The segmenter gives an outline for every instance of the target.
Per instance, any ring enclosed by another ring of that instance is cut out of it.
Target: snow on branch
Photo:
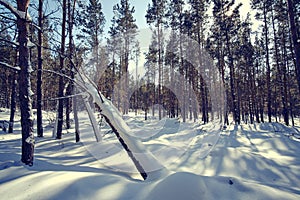
[[[112,102],[105,98],[97,88],[94,82],[91,81],[88,76],[86,76],[84,72],[80,71],[76,76],[75,83],[84,91],[91,97],[93,98],[93,102],[99,106],[101,115],[105,118],[106,121],[110,126],[117,137],[119,141],[133,162],[136,168],[145,181],[150,176],[153,178],[157,173],[161,173],[165,172],[164,166],[156,159],[154,155],[147,151],[144,145],[139,141],[134,138],[129,134],[131,130],[130,128],[123,119],[122,116],[118,110],[112,103]]]
[[[9,63],[0,62],[0,66],[1,65],[5,67],[16,71],[20,71],[21,69],[19,67],[15,67],[11,65],[7,64]]]
[[[46,100],[49,101],[47,100],[51,101],[54,101],[62,99],[68,99],[79,96],[80,97],[84,96],[85,95],[87,94],[84,92],[82,92],[77,94],[65,96],[56,98],[51,98]]]
[[[14,14],[17,18],[26,20],[31,21],[31,19],[30,15],[26,12],[25,12],[18,10],[9,3],[8,2],[4,0],[0,0],[0,5],[2,5],[12,12],[12,14]]]

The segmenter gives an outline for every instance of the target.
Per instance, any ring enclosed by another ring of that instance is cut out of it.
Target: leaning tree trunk
[[[19,63],[20,69],[18,81],[19,87],[20,108],[21,112],[22,139],[22,152],[21,161],[27,165],[33,165],[34,144],[33,125],[32,108],[31,93],[31,81],[30,83],[31,71],[32,71],[30,63],[30,50],[28,44],[30,32],[29,25],[30,22],[27,17],[23,18],[18,18],[17,21],[18,34],[19,50]],[[18,0],[17,4],[18,10],[27,13],[29,2],[29,0]]]

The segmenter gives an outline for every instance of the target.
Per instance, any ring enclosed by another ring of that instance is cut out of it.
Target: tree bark
[[[287,125],[288,127],[289,123],[289,119],[288,106],[287,97],[286,72],[285,63],[283,63],[281,67],[280,62],[280,58],[278,45],[277,38],[275,22],[275,18],[272,10],[272,24],[274,40],[275,54],[275,58],[277,69],[277,74],[279,81],[280,94],[281,96],[283,109],[282,112],[286,126]],[[275,109],[277,109],[277,106],[275,106]],[[286,56],[286,54],[283,55]],[[277,116],[276,119],[277,121]]]
[[[162,104],[161,99],[162,98],[161,96],[162,78],[162,35],[161,24],[160,20],[157,20],[157,28],[158,50],[158,100],[157,98],[159,107],[158,109],[159,113],[159,120],[163,119],[162,118],[162,114],[161,105]]]
[[[21,69],[19,72],[18,85],[19,83],[19,94],[21,115],[22,137],[22,152],[21,161],[25,164],[31,166],[33,165],[34,147],[33,121],[32,113],[31,86],[30,78],[32,69],[30,63],[30,50],[28,46],[30,32],[29,25],[30,21],[27,17],[23,18],[18,17],[17,20],[18,35],[19,49],[19,64]],[[17,0],[17,6],[18,10],[27,13],[28,7],[30,0]]]
[[[267,84],[266,82],[267,90],[267,103],[268,117],[268,121],[270,122],[272,121],[271,116],[272,116],[271,101],[271,70],[270,63],[269,52],[269,48],[268,41],[269,43],[268,30],[267,13],[267,9],[265,4],[264,2],[263,8],[264,26],[265,31],[264,35],[265,39],[266,57],[266,63],[267,71],[266,78]]]
[[[299,36],[297,32],[297,29],[295,20],[294,5],[293,0],[287,0],[289,17],[290,25],[290,29],[294,46],[295,57],[296,61],[296,67],[298,86],[299,92],[300,94],[300,41]]]
[[[74,12],[75,8],[76,0],[73,1],[72,10],[71,7],[71,1],[69,0],[68,4],[69,24],[69,56],[70,64],[71,70],[70,68],[71,74],[71,79],[74,80],[75,78],[75,74],[74,70],[76,66],[74,65],[73,58],[74,49],[73,40],[73,26]],[[77,107],[77,98],[75,95],[72,99],[72,103],[74,116],[75,130],[75,140],[76,142],[80,142],[80,136],[79,123]],[[74,85],[74,81],[71,81],[70,84],[71,93],[74,94],[76,93],[76,89]]]
[[[60,98],[58,104],[58,117],[57,130],[56,137],[57,139],[61,139],[62,137],[63,119],[63,109],[64,99],[61,97],[63,97],[64,87],[64,80],[63,76],[60,76],[59,79],[59,86],[58,97]],[[60,70],[62,74],[63,74],[65,55],[65,47],[66,23],[66,0],[63,0],[63,4],[62,13],[63,14],[62,21],[62,25],[61,42],[60,61]]]
[[[231,47],[228,33],[226,30],[226,43],[228,54],[229,63],[230,77],[230,91],[232,100],[233,116],[234,120],[236,124],[240,124],[240,116],[237,99],[236,97],[235,76],[235,70],[234,65],[233,56],[231,52],[230,45]]]
[[[38,24],[40,29],[38,31],[38,45],[37,49],[38,51],[38,62],[37,81],[37,133],[38,137],[43,137],[43,133],[42,116],[42,78],[43,60],[42,56],[43,37],[43,0],[39,0],[39,5],[38,14],[39,12]]]
[[[65,113],[66,117],[65,115],[66,119],[64,120],[66,120],[65,125],[66,123],[66,129],[70,129],[71,127],[71,118],[70,120],[71,106],[72,106],[71,103],[70,98],[66,98],[65,101]],[[72,94],[71,81],[69,81],[68,86],[67,84],[65,95],[67,96],[71,96]]]
[[[119,141],[123,147],[126,151],[128,155],[133,162],[135,166],[144,180],[146,180],[148,176],[145,170],[142,165],[141,165],[139,161],[134,154],[136,152],[132,152],[129,147],[125,142],[118,131],[113,125],[107,117],[103,115],[106,121],[110,126],[117,137]]]
[[[17,85],[16,80],[16,73],[14,72],[11,84],[12,84],[11,99],[11,104],[10,119],[8,133],[13,133],[14,119],[16,108],[16,83]]]

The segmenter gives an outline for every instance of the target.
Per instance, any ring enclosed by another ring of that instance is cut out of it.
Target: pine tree
[[[260,122],[264,123],[264,107],[266,96],[265,92],[266,88],[265,87],[266,83],[264,72],[264,52],[264,39],[257,35],[255,36],[254,49],[255,49],[254,54],[254,59],[255,70],[254,74],[256,75],[256,80],[255,82],[257,86],[255,87],[257,88],[255,92],[256,94],[256,104],[257,104],[255,109],[256,111],[256,120],[259,124]]]
[[[282,111],[281,112],[283,116],[286,125],[289,125],[289,116],[288,101],[287,74],[286,67],[281,55],[285,47],[281,46],[282,44],[280,39],[279,38],[279,28],[285,25],[283,25],[279,26],[281,20],[284,20],[284,16],[283,18],[284,13],[287,14],[286,10],[280,1],[276,1],[274,5],[272,5],[271,17],[273,34],[274,52],[273,54],[275,62],[276,70],[276,85],[278,86],[279,90],[279,95],[282,97],[278,99],[281,100],[282,107]],[[278,106],[274,107],[277,108]]]
[[[37,81],[37,127],[37,133],[38,137],[43,137],[43,133],[42,112],[42,79],[43,59],[43,52],[42,48],[43,44],[43,18],[44,20],[43,11],[43,0],[39,0],[38,15],[39,15],[38,20],[39,29],[38,32],[38,62]]]
[[[299,29],[300,25],[298,24],[298,28],[297,26],[295,17],[296,11],[295,13],[296,6],[296,2],[295,4],[294,0],[287,0],[288,10],[290,26],[290,30],[292,35],[292,39],[294,47],[295,58],[296,62],[296,67],[297,77],[299,92],[300,94],[300,37],[300,33]],[[300,9],[298,9],[298,13],[300,13]],[[298,8],[300,7],[298,1]],[[297,22],[299,23],[299,21]]]
[[[21,161],[25,164],[31,166],[33,165],[34,151],[34,142],[33,125],[32,106],[31,95],[32,97],[31,84],[30,80],[32,69],[30,63],[30,49],[28,44],[30,33],[30,23],[31,19],[28,14],[21,16],[19,12],[28,13],[29,0],[23,0],[25,1],[17,0],[17,10],[11,5],[4,1],[0,1],[0,4],[4,6],[8,9],[15,15],[17,19],[18,39],[18,43],[19,59],[18,61],[20,68],[18,80],[19,87],[19,95],[21,115],[22,137],[22,150]]]
[[[175,78],[177,70],[179,69],[179,65],[180,61],[179,56],[177,45],[178,41],[178,38],[176,33],[172,31],[168,42],[166,46],[167,52],[166,50],[165,58],[164,63],[165,61],[166,69],[169,65],[169,88],[173,88],[175,90],[180,88],[178,84],[181,84],[179,80]],[[169,106],[169,117],[171,118],[175,118],[176,116],[176,108],[178,108],[176,101],[172,92],[170,91],[169,90],[168,99],[167,99]],[[167,50],[172,49],[172,52]],[[177,109],[177,113],[179,112]]]
[[[92,53],[92,57],[91,62],[88,67],[89,74],[94,82],[98,82],[98,77],[102,68],[100,65],[99,51],[100,49],[100,42],[103,32],[105,21],[104,15],[102,11],[102,3],[98,0],[90,0],[86,3],[85,1],[78,1],[79,8],[79,12],[76,19],[76,23],[79,27],[81,31],[81,34],[78,34],[77,37],[82,42],[84,47],[88,50],[88,53]]]
[[[199,72],[203,73],[203,65],[204,61],[203,60],[204,56],[202,56],[203,54],[204,48],[203,50],[205,40],[204,35],[205,27],[207,19],[207,13],[206,15],[208,5],[207,1],[201,0],[189,0],[189,4],[191,5],[191,20],[193,33],[193,37],[198,43],[198,51],[203,53],[198,57],[200,66],[196,66]],[[202,113],[202,122],[207,123],[209,119],[208,118],[208,101],[207,96],[208,96],[206,83],[205,83],[203,78],[204,74],[198,74],[200,82],[201,103]]]
[[[102,11],[102,5],[100,1],[98,0],[89,0],[87,4],[86,3],[82,1],[78,1],[79,8],[79,12],[76,19],[76,22],[83,34],[78,34],[78,39],[81,39],[84,44],[91,50],[98,47],[100,43],[100,39],[102,32],[103,34],[103,29],[105,21],[104,15]]]
[[[75,78],[75,73],[76,69],[75,63],[73,57],[74,52],[75,54],[75,47],[73,39],[73,29],[75,14],[76,0],[70,1],[72,0],[68,0],[68,21],[69,39],[68,44],[69,42],[69,63],[70,67],[71,79],[74,80]],[[72,103],[74,116],[75,130],[75,141],[78,142],[80,141],[80,136],[79,123],[77,107],[77,97],[75,96],[73,97],[72,98]],[[76,89],[73,81],[70,81],[68,89],[68,94],[66,96],[71,95],[76,93]],[[70,118],[69,116],[70,112],[68,108],[70,106],[66,105],[66,115],[67,115],[66,119],[67,129],[69,125],[70,127]],[[68,101],[69,103],[69,98]]]
[[[240,111],[239,104],[237,96],[235,59],[234,54],[235,45],[238,39],[237,35],[240,27],[240,18],[239,9],[241,4],[237,5],[236,7],[232,8],[235,2],[234,0],[228,1],[214,0],[213,14],[214,18],[214,24],[212,28],[212,34],[211,39],[209,43],[213,42],[214,44],[213,45],[217,47],[214,51],[215,56],[217,56],[219,60],[219,67],[222,74],[222,79],[225,80],[225,63],[228,64],[229,70],[229,83],[231,102],[231,109],[235,123],[240,124]],[[225,123],[227,120],[227,116],[225,116]],[[208,44],[210,46],[213,44]]]
[[[174,34],[178,39],[178,46],[175,46],[171,47],[172,49],[177,48],[179,49],[178,54],[179,52],[179,60],[180,64],[178,69],[181,76],[180,77],[180,90],[182,94],[181,99],[182,104],[181,105],[181,115],[183,119],[183,123],[184,122],[186,121],[187,111],[187,97],[186,99],[187,93],[187,82],[186,84],[187,78],[187,66],[183,57],[184,57],[184,47],[185,45],[182,36],[184,33],[184,12],[183,8],[185,3],[183,0],[172,0],[169,2],[168,9],[169,7],[168,12],[166,15],[167,16],[169,20],[169,24]]]
[[[10,111],[10,115],[9,126],[8,133],[13,133],[14,124],[14,120],[16,108],[16,99],[17,85],[17,81],[16,83],[17,77],[17,72],[15,72],[12,74],[11,87],[11,96],[10,107],[11,107]]]
[[[237,78],[239,79],[238,94],[240,100],[240,104],[242,117],[244,122],[248,123],[249,119],[251,124],[254,122],[254,118],[256,111],[255,106],[256,108],[256,92],[254,60],[254,47],[251,41],[251,33],[252,31],[249,12],[246,18],[241,24],[241,28],[239,32],[238,48],[236,48],[235,54],[238,59],[239,67],[239,74]]]
[[[129,98],[128,93],[129,83],[128,70],[130,55],[132,52],[136,43],[135,39],[137,31],[136,21],[133,16],[135,9],[130,4],[128,0],[121,0],[119,4],[116,4],[113,8],[115,14],[115,18],[116,26],[114,31],[116,31],[116,35],[120,40],[121,49],[120,62],[120,77],[124,78],[124,84],[121,85],[121,91],[122,97],[121,99],[123,104],[122,109],[123,107],[123,113],[127,115],[129,108]]]
[[[16,109],[16,105],[17,81],[16,83],[18,73],[14,70],[2,67],[0,63],[0,83],[1,87],[0,92],[0,106],[10,108],[10,117],[9,122],[8,133],[13,133],[14,122],[14,118]],[[5,63],[11,66],[16,67],[18,64],[17,50],[17,46],[13,45],[13,41],[17,33],[16,26],[9,20],[1,17],[0,26],[1,31],[0,36],[0,53],[1,51],[0,60],[1,63]],[[10,33],[15,33],[14,36]]]
[[[13,41],[17,38],[13,37],[12,33],[17,33],[15,26],[11,21],[4,19],[6,18],[1,18],[0,25],[0,49],[1,53],[0,58],[0,62],[5,63],[11,66],[15,66],[14,62],[15,60],[15,50],[16,48],[14,44],[13,46]],[[13,71],[12,70],[2,66],[2,64],[0,64],[0,82],[1,86],[0,93],[0,106],[4,107],[9,108],[10,98],[10,82],[11,82],[10,78]]]
[[[66,0],[63,0],[62,15],[62,24],[61,35],[60,54],[59,65],[60,69],[59,69],[62,74],[64,73],[65,67],[64,63],[65,59],[65,54],[66,30],[67,4]],[[57,128],[56,139],[61,139],[62,137],[63,120],[63,116],[64,98],[63,100],[64,93],[64,89],[65,85],[63,76],[61,76],[60,75],[59,80],[58,97],[60,98],[58,101],[58,119]]]
[[[161,99],[162,76],[163,66],[163,27],[167,25],[166,18],[165,20],[166,15],[167,1],[165,0],[152,0],[152,4],[149,4],[148,7],[146,17],[147,22],[149,25],[154,27],[157,43],[157,48],[158,60],[157,58],[158,66],[158,95],[157,100],[158,98],[158,104],[160,105],[162,104]],[[159,106],[159,119],[163,118],[162,117],[162,113],[161,106]]]
[[[120,74],[120,71],[119,66],[117,62],[118,58],[118,56],[121,57],[121,48],[119,44],[121,43],[121,39],[118,35],[116,19],[115,15],[111,21],[111,26],[108,32],[110,37],[107,39],[107,43],[108,55],[111,61],[108,65],[108,68],[111,69],[111,77],[109,85],[113,88],[114,88],[116,83],[117,82],[118,70]],[[111,91],[112,94],[111,98],[110,96],[112,102],[120,109],[120,104],[119,100],[120,100],[119,96],[120,92],[120,87],[116,87],[115,89],[118,91]]]
[[[263,23],[263,29],[264,33],[263,33],[265,49],[265,55],[266,73],[267,101],[267,105],[268,121],[271,122],[272,120],[272,97],[271,92],[272,94],[271,87],[271,74],[270,53],[270,49],[269,45],[270,41],[269,34],[270,29],[269,14],[272,7],[271,4],[272,2],[269,0],[257,1],[259,0],[252,0],[252,8],[256,8],[259,11],[256,16],[258,19],[262,17]]]
[[[211,27],[210,30],[211,34],[208,36],[207,43],[207,49],[212,57],[216,59],[218,68],[221,75],[221,78],[222,84],[227,86],[227,84],[225,81],[227,78],[225,72],[226,65],[225,64],[225,56],[226,52],[224,42],[224,34],[222,30],[223,16],[221,16],[225,14],[222,14],[219,10],[219,14],[217,13],[214,17],[214,22]],[[226,105],[224,112],[224,123],[228,125],[229,124],[228,117],[228,105]],[[226,86],[226,95],[229,96],[228,86],[227,88]],[[222,2],[216,2],[216,4],[220,4]]]
[[[157,64],[158,56],[157,54],[158,50],[156,47],[157,46],[157,42],[155,34],[154,35],[153,33],[151,42],[149,46],[148,51],[145,55],[146,62],[145,65],[146,69],[146,73],[145,75],[147,78],[147,94],[149,98],[149,101],[147,101],[147,105],[149,106],[152,105],[152,116],[156,115],[155,114],[155,110],[154,106],[156,103],[157,98],[155,97],[157,96],[156,91],[155,82],[156,84],[156,77],[158,68]]]

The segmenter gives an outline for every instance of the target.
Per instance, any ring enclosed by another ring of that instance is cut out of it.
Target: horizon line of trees
[[[146,17],[147,22],[153,33],[152,40],[148,50],[145,54],[146,60],[145,67],[146,73],[144,77],[131,82],[131,88],[139,88],[130,98],[132,110],[144,110],[145,114],[150,111],[149,107],[155,108],[157,103],[159,119],[167,115],[171,117],[180,116],[184,119],[197,120],[200,113],[203,123],[219,118],[228,124],[228,117],[231,113],[237,125],[249,117],[249,123],[278,121],[283,118],[285,125],[294,125],[294,118],[299,115],[299,61],[298,57],[299,53],[298,47],[299,43],[295,38],[299,38],[299,19],[300,7],[298,2],[279,0],[251,1],[252,12],[260,26],[258,30],[253,30],[251,18],[249,12],[246,18],[241,17],[240,9],[243,4],[237,4],[233,1],[214,0],[210,1],[192,0],[187,1],[181,0],[165,0],[157,1],[153,0],[148,6]],[[114,59],[107,65],[109,66],[99,85],[108,97],[120,107],[115,96],[115,88],[123,74],[118,74],[118,68],[121,64],[116,61],[116,57],[122,57],[122,48],[114,43],[106,56],[107,60]],[[220,74],[211,73],[211,71],[203,72],[206,64],[204,56],[197,56],[199,66],[195,66],[185,59],[195,52],[209,53]],[[221,100],[224,96],[211,89],[217,87],[216,82],[205,80],[205,76],[212,80],[221,80],[218,84],[225,86],[226,106],[219,105],[218,110],[211,108],[217,104],[224,104]],[[187,36],[198,42],[199,46],[191,48],[189,41],[183,39],[182,35]],[[196,98],[191,100],[191,94],[195,94]],[[166,33],[165,29],[171,29],[171,33]],[[132,61],[136,58],[133,52]],[[177,88],[172,92],[170,88]],[[111,34],[111,39],[116,35]],[[156,113],[152,108],[152,114]]]

